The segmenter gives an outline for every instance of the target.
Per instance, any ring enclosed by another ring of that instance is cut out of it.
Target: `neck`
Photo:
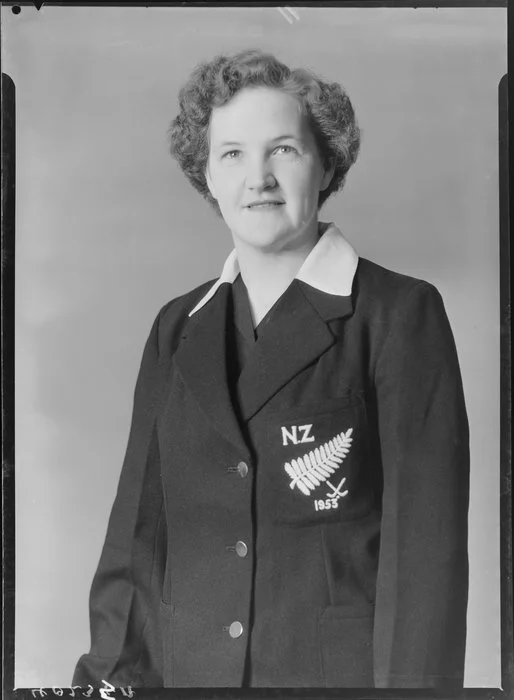
[[[267,251],[248,246],[240,241],[235,241],[236,248],[241,275],[247,289],[248,293],[254,326],[258,325],[267,312],[289,286],[318,240],[317,227],[314,235],[309,237],[300,245],[291,250]]]

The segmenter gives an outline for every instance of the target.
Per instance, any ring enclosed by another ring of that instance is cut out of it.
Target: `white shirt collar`
[[[323,234],[302,265],[295,278],[327,294],[343,296],[350,296],[353,282],[358,263],[358,255],[337,226],[331,222],[327,223],[319,222],[319,231]],[[226,260],[219,278],[190,312],[190,317],[209,301],[223,283],[233,283],[237,277],[240,271],[236,250],[233,249]]]

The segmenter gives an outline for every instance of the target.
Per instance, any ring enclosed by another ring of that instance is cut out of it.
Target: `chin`
[[[254,227],[250,230],[246,229],[235,234],[235,237],[242,241],[248,246],[265,251],[273,251],[283,247],[291,238],[291,230],[283,228],[278,229],[266,229],[266,227]]]
[[[296,228],[295,224],[289,218],[277,216],[271,216],[263,215],[255,218],[254,220],[242,222],[238,229],[241,231],[242,236],[253,237],[257,235],[271,239],[294,235]]]

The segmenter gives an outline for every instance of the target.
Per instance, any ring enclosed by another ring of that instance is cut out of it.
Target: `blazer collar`
[[[358,255],[337,226],[332,222],[319,222],[319,230],[320,238],[304,262],[296,275],[296,279],[326,294],[342,297],[351,297],[353,280],[358,266]],[[226,260],[219,278],[189,313],[190,318],[211,300],[223,283],[233,284],[240,272],[236,250],[233,249]]]
[[[344,317],[352,312],[351,297],[328,296],[298,280],[294,280],[279,301],[272,326],[263,330],[239,378],[236,388],[240,418],[245,422],[252,418],[273,396],[303,369],[331,347],[335,342],[335,336],[326,322],[329,317]],[[216,430],[235,446],[240,454],[246,454],[248,450],[238,417],[235,411],[228,382],[226,332],[230,309],[230,284],[223,283],[213,301],[190,319],[173,359],[187,386]]]
[[[326,321],[351,315],[353,309],[351,295],[352,285],[359,258],[334,224],[320,224],[321,238],[280,300],[273,325],[259,334],[259,339],[239,378],[237,390],[241,418],[247,422],[275,394],[305,367],[335,344],[335,338]],[[222,274],[191,312],[184,336],[174,356],[174,360],[187,385],[216,429],[243,454],[248,450],[231,398],[226,365],[226,329],[230,314],[231,286],[240,272],[234,250],[225,263]]]

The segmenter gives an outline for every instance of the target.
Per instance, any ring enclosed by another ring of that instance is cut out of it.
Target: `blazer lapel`
[[[259,338],[240,376],[238,383],[238,394],[242,419],[247,421],[274,395],[296,375],[334,344],[335,338],[327,323],[331,319],[352,313],[351,297],[335,297],[315,290],[305,283],[295,280],[286,291],[274,311],[272,322],[259,333]]]
[[[241,432],[237,417],[232,404],[228,382],[226,363],[226,328],[231,319],[227,318],[230,298],[230,284],[221,284],[214,298],[190,318],[180,344],[174,356],[174,361],[186,384],[217,431],[240,451],[247,453],[248,449]]]

